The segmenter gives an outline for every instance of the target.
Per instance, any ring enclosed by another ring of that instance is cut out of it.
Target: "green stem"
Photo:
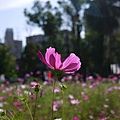
[[[52,113],[52,120],[54,120],[53,108],[54,102],[54,94],[55,86],[57,78],[57,75],[55,75],[55,79],[53,81],[53,88],[52,95],[53,93],[52,98],[52,107],[51,105]]]
[[[34,120],[29,107],[26,101],[25,103],[27,108],[29,112],[31,119],[32,120]]]
[[[64,90],[62,90],[62,97],[63,101],[62,110],[62,120],[64,120],[64,102],[65,104],[64,97]]]
[[[35,105],[34,104],[35,108],[34,109],[33,120],[35,120],[36,111],[37,105],[38,92],[36,92],[36,94]]]
[[[11,120],[7,117],[0,117],[0,120]]]

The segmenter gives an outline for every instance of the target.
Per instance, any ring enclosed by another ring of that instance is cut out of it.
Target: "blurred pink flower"
[[[79,80],[79,76],[77,74],[74,78],[75,81]]]
[[[87,95],[84,93],[83,92],[82,96],[84,100],[88,100],[89,99]]]
[[[40,71],[36,71],[36,73],[38,76],[41,72]]]
[[[0,97],[0,101],[6,100],[6,98],[7,97],[4,96]]]
[[[44,85],[50,84],[47,82],[49,81],[44,81],[43,84]]]
[[[92,119],[94,118],[93,115],[89,115],[89,118]]]
[[[83,86],[86,86],[86,84],[87,83],[83,82],[82,81],[81,86],[85,87]]]
[[[5,84],[7,84],[8,86],[9,82],[8,80],[7,80],[5,80]]]
[[[10,97],[14,95],[12,93],[8,93],[9,98]]]
[[[107,116],[109,117],[101,118],[98,120],[107,120],[111,117]]]
[[[101,116],[105,114],[105,113],[102,109],[99,113],[100,116],[101,114]]]
[[[114,90],[114,88],[112,86],[110,89],[109,87],[105,93],[106,94],[108,94]]]
[[[57,111],[58,110],[58,106],[57,102],[54,101],[53,107],[53,111]]]
[[[104,108],[108,108],[109,106],[106,104],[104,104]]]
[[[21,112],[24,110],[22,108],[18,108],[18,111]]]
[[[31,70],[30,75],[33,75],[33,72]]]
[[[24,82],[24,79],[22,78],[18,78],[18,81],[22,83]]]
[[[114,82],[119,79],[117,77],[113,77],[111,78],[110,79],[111,82]]]
[[[75,117],[73,117],[72,120],[81,120],[79,118]]]
[[[13,103],[15,107],[16,106],[21,106],[23,104],[21,102],[17,102],[17,101]]]
[[[59,88],[55,88],[54,91],[54,93],[60,92],[60,89]]]
[[[36,86],[37,84],[37,82],[34,82],[34,81],[30,83],[32,86]]]
[[[57,101],[58,106],[59,105],[63,104],[63,100],[58,100],[60,101]]]
[[[35,99],[35,95],[31,94],[30,97],[32,100]]]
[[[68,77],[67,75],[67,80],[72,80],[73,78],[73,76],[69,75]]]
[[[110,112],[111,114],[115,114],[115,111],[114,110],[110,110]]]
[[[10,103],[6,102],[3,102],[3,104],[8,105]]]
[[[73,99],[74,97],[74,96],[70,94],[71,95],[68,95],[69,100],[70,99]]]
[[[96,80],[97,79],[98,80],[102,80],[102,77],[101,76],[97,76]]]
[[[19,68],[20,67],[16,66],[16,70],[19,70]]]
[[[93,76],[89,76],[85,79],[87,80],[91,80],[90,81],[94,80]]]
[[[26,73],[25,75],[26,77],[30,77],[30,74]]]
[[[76,99],[72,100],[71,99],[71,104],[73,104],[77,105],[81,102],[77,99],[75,100]]]
[[[68,56],[64,62],[61,61],[61,55],[56,52],[55,53],[55,48],[49,47],[46,52],[45,57],[45,59],[43,55],[40,51],[37,53],[37,54],[40,60],[50,68],[54,70],[58,70],[63,71],[67,73],[73,73],[78,70],[80,69],[81,65],[81,63],[79,57],[78,57],[73,53],[70,54],[69,57]]]
[[[9,110],[9,114],[12,115],[14,114],[14,111],[13,110]]]

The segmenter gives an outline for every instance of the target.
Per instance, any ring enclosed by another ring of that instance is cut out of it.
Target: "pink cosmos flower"
[[[104,108],[108,108],[109,106],[106,104],[104,104]]]
[[[55,53],[55,48],[49,47],[49,49],[48,47],[45,55],[45,59],[43,55],[39,50],[37,54],[40,60],[50,68],[54,70],[58,70],[63,71],[67,73],[73,73],[78,70],[80,69],[81,65],[80,58],[78,57],[73,53],[72,53],[68,56],[64,62],[62,62],[61,57],[61,55],[56,52]]]
[[[57,101],[56,103],[54,100],[53,111],[57,111],[58,110],[58,106]]]
[[[5,96],[1,96],[0,99],[0,101],[2,101],[6,100],[6,97]]]
[[[90,98],[84,93],[83,92],[82,96],[84,100],[88,100]]]
[[[54,93],[56,93],[60,92],[60,89],[59,88],[55,88],[54,91]]]
[[[79,118],[75,117],[73,117],[72,120],[81,120]]]
[[[18,108],[18,111],[21,112],[24,110],[22,108]]]
[[[26,77],[30,77],[30,74],[26,73],[25,77],[26,75]]]
[[[14,111],[13,110],[9,110],[9,114],[12,115],[14,114]]]
[[[36,86],[37,84],[37,82],[34,82],[34,81],[30,83],[32,86]]]
[[[15,107],[16,106],[21,106],[23,104],[21,102],[17,102],[17,101],[13,103]]]
[[[30,97],[32,100],[35,99],[35,95],[31,94]]]
[[[105,111],[101,110],[99,113],[100,116],[101,114],[101,116],[105,114]]]
[[[72,100],[71,99],[71,104],[76,105],[77,105],[81,102],[77,99],[75,100],[76,99]]]
[[[89,115],[89,118],[92,119],[94,118],[93,115]]]
[[[115,114],[115,111],[114,110],[110,110],[110,112],[111,114]]]
[[[40,71],[36,71],[36,73],[38,76],[41,72]]]
[[[70,99],[74,99],[74,96],[70,94],[69,94],[68,98]]]
[[[30,75],[33,75],[33,72],[31,70]]]
[[[22,78],[18,78],[18,81],[22,83],[24,82],[24,79]]]

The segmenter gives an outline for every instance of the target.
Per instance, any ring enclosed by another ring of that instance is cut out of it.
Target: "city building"
[[[49,38],[44,35],[32,35],[34,36],[30,36],[26,37],[26,42],[27,44],[32,41],[32,42],[39,43],[43,42],[44,40],[46,42],[48,39]]]
[[[13,29],[9,28],[10,29],[6,29],[5,36],[5,45],[9,47],[10,47],[10,51],[9,49],[10,54],[15,55],[13,56],[17,59],[15,60],[20,59],[22,51],[22,41],[18,40],[14,40],[14,36]]]

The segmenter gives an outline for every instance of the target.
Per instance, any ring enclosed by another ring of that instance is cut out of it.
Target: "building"
[[[44,35],[34,35],[32,36],[26,37],[26,40],[27,44],[32,41],[32,42],[39,43],[43,42],[44,40],[46,42],[48,39],[49,38]]]
[[[22,41],[18,40],[14,40],[14,39],[13,35],[14,37],[13,29],[9,28],[11,29],[6,29],[5,36],[5,45],[9,47],[10,47],[10,51],[9,49],[10,54],[15,55],[13,56],[17,59],[15,60],[20,59],[22,51]]]

